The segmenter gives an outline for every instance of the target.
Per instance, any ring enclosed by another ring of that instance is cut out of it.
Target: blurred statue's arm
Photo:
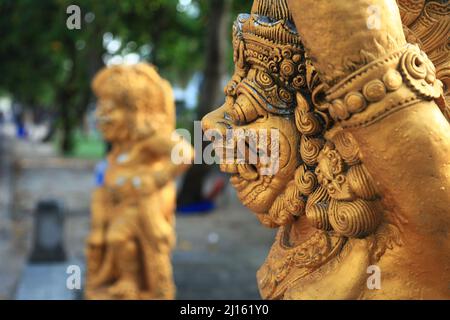
[[[106,188],[100,187],[93,191],[92,195],[91,210],[91,225],[92,231],[89,237],[89,244],[95,246],[99,246],[104,244],[104,238],[103,231],[108,220],[108,216],[110,201]]]
[[[160,145],[164,144],[164,153],[166,157],[166,162],[164,167],[156,173],[157,186],[160,186],[165,184],[178,176],[184,172],[189,168],[193,161],[194,155],[194,151],[190,143],[189,144],[186,140],[176,133],[172,133],[172,139],[165,138],[164,143],[161,139],[161,141],[157,143]]]
[[[147,140],[133,152],[137,154],[145,154],[144,158],[148,159],[148,164],[154,163],[151,165],[145,165],[141,166],[136,170],[127,171],[123,176],[123,184],[119,185],[115,184],[113,188],[124,191],[121,192],[137,192],[143,194],[149,194],[161,188],[187,170],[190,166],[194,156],[194,152],[192,147],[188,142],[181,138],[176,142],[168,138],[167,135],[157,135]],[[177,146],[176,153],[173,149]]]
[[[161,188],[187,170],[191,165],[194,155],[193,147],[185,140],[176,134],[177,139],[169,139],[168,135],[162,136],[157,136],[150,139],[147,145],[149,151],[154,154],[162,155],[159,165],[153,168],[145,168],[140,171],[140,176],[144,185],[143,186],[144,190],[146,185],[152,186],[149,188]]]

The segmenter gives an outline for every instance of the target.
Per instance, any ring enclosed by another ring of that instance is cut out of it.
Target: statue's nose
[[[202,128],[204,132],[209,131],[217,131],[225,135],[225,131],[232,128],[231,124],[227,116],[227,112],[224,105],[222,106],[204,116],[201,122],[202,124]]]

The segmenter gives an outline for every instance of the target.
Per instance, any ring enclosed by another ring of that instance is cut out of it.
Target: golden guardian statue
[[[450,299],[450,135],[448,93],[450,64],[449,47],[450,16],[448,2],[420,0],[344,0],[255,0],[250,14],[240,14],[233,26],[233,37],[235,72],[225,89],[226,103],[202,119],[203,128],[225,135],[227,130],[243,129],[256,135],[264,129],[277,129],[279,154],[276,172],[261,174],[268,165],[262,161],[255,164],[238,162],[221,164],[222,170],[232,174],[231,181],[241,200],[265,226],[278,229],[277,237],[267,258],[257,275],[261,296],[269,299]],[[243,153],[260,155],[267,150],[249,148]]]
[[[104,179],[104,185],[95,190],[92,201],[92,229],[87,242],[87,269],[86,298],[91,299],[173,299],[175,294],[170,257],[171,250],[175,242],[174,223],[175,200],[176,194],[174,178],[186,169],[187,165],[175,165],[171,160],[171,153],[174,143],[171,139],[175,124],[175,108],[170,84],[159,76],[152,66],[145,64],[139,64],[131,66],[114,66],[103,69],[95,77],[92,87],[98,99],[96,114],[99,128],[106,140],[113,146],[107,157],[107,167]],[[187,157],[191,157],[191,147],[186,142]]]

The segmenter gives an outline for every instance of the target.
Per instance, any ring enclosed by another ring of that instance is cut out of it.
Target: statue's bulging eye
[[[233,105],[232,116],[236,123],[241,125],[250,123],[256,120],[262,116],[257,109],[246,96],[241,94],[237,98]]]

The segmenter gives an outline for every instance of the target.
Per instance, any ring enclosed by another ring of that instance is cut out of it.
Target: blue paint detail
[[[95,178],[95,186],[97,187],[101,187],[104,185],[104,181],[105,175],[108,165],[108,161],[105,159],[99,162],[98,162],[95,168],[95,174],[94,172]]]
[[[206,200],[204,201],[192,204],[182,206],[177,208],[177,212],[181,214],[186,214],[184,215],[199,213],[210,213],[210,211],[214,210],[216,206],[215,206],[214,202]]]

